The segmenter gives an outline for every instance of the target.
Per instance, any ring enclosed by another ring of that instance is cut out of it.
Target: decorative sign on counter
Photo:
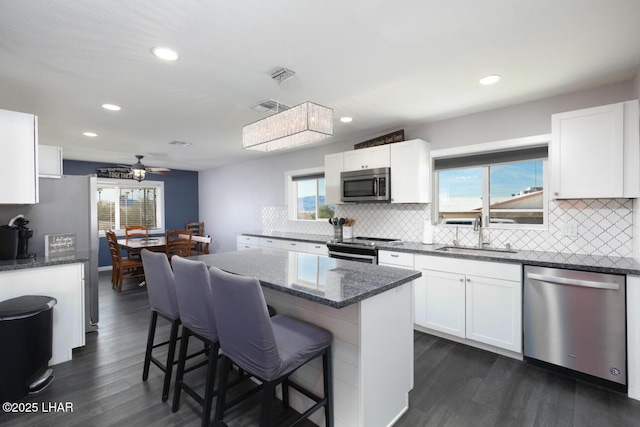
[[[66,234],[55,234],[45,235],[45,257],[61,257],[75,255],[76,249],[76,233],[68,233]]]
[[[354,145],[354,149],[358,149],[371,147],[393,143],[400,142],[404,141],[404,130],[400,130],[384,135],[383,135],[370,140],[359,143]]]

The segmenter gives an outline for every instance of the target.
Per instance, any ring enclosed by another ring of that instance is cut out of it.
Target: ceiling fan
[[[147,167],[143,164],[141,162],[144,156],[140,155],[134,155],[138,160],[135,164],[131,165],[119,165],[130,169],[132,174],[133,179],[139,182],[145,179],[147,173],[151,173],[165,175],[171,175],[171,170],[167,168]]]

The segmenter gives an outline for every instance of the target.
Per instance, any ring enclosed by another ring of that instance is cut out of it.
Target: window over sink
[[[97,202],[98,228],[101,234],[106,230],[111,229],[115,231],[124,230],[125,226],[140,225],[146,226],[151,230],[163,231],[164,227],[164,182],[158,181],[150,181],[136,182],[132,180],[125,180],[107,179],[97,181]]]
[[[547,146],[492,153],[486,153],[439,159],[435,160],[437,202],[435,207],[439,223],[453,225],[474,225],[477,217],[481,214],[485,227],[498,228],[546,228],[547,206],[546,184],[547,178]]]

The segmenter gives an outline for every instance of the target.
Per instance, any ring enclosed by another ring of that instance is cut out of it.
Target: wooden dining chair
[[[134,225],[132,226],[125,226],[125,237],[127,240],[132,239],[149,239],[148,227],[143,225]],[[128,258],[133,259],[140,259],[140,250],[138,249],[134,250],[128,249],[127,254]]]
[[[191,255],[202,255],[209,254],[209,246],[212,240],[211,236],[202,236],[192,235],[191,240],[192,244],[191,245]],[[187,239],[189,235],[180,235],[181,238]]]
[[[185,224],[185,229],[192,231],[192,236],[205,236],[204,231],[204,222],[189,222]],[[200,242],[192,240],[191,250],[193,254],[204,254],[204,244]]]
[[[125,226],[125,235],[126,239],[135,238],[148,238],[148,228],[147,226],[139,225],[135,225],[133,226]]]
[[[117,241],[117,237],[114,231],[110,230],[106,230],[105,232],[111,256],[112,264],[112,289],[118,288],[118,292],[121,292],[123,284],[125,278],[135,278],[137,277],[144,278],[143,264],[141,260],[131,259],[127,257],[122,257],[121,249]]]
[[[192,235],[195,236],[204,236],[204,222],[189,222],[187,223],[186,224],[185,229],[190,230],[192,231]]]
[[[170,262],[173,255],[178,255],[182,257],[187,257],[191,255],[192,237],[192,230],[166,230],[166,253]]]

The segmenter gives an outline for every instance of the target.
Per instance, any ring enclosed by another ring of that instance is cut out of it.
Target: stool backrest
[[[141,253],[146,285],[150,303],[152,309],[159,312],[172,319],[178,319],[180,315],[175,289],[174,274],[171,269],[169,262],[165,254],[161,252],[153,252],[146,249],[142,249]]]
[[[282,363],[279,353],[264,296],[259,281],[255,278],[230,274],[211,266],[209,271],[213,293],[215,313],[217,321],[220,345],[223,353],[228,356],[241,367],[250,372],[263,378],[270,378],[273,372],[277,371]]]
[[[181,323],[193,332],[212,341],[218,341],[218,333],[214,311],[214,305],[208,270],[204,262],[185,259],[179,256],[173,256],[172,261],[175,276],[176,292],[181,315]]]

